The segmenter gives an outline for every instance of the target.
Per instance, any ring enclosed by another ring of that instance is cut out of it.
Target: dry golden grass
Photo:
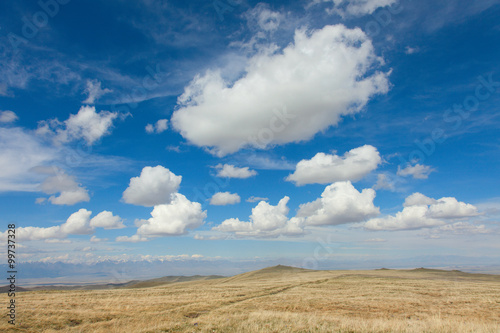
[[[223,279],[177,283],[153,288],[86,291],[42,291],[19,293],[17,297],[17,322],[15,328],[10,327],[5,318],[0,324],[0,332],[239,332],[464,332],[500,332],[500,276],[476,275],[462,273],[425,270],[402,271],[388,270],[366,271],[308,271],[283,267],[276,267]],[[4,305],[8,297],[4,294]]]

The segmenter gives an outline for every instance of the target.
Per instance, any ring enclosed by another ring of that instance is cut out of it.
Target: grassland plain
[[[283,266],[276,266],[231,277],[205,280],[149,285],[144,284],[139,288],[124,288],[108,290],[42,290],[17,293],[17,312],[15,328],[7,323],[6,316],[0,324],[0,332],[227,332],[454,332],[500,332],[500,276],[424,269],[406,270],[342,271],[313,271]],[[3,293],[3,304],[8,304],[7,295]]]

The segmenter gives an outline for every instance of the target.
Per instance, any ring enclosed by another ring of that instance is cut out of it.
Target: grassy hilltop
[[[230,332],[458,332],[500,332],[500,276],[425,269],[406,270],[342,271],[314,271],[283,266],[276,266],[234,276],[184,281],[169,278],[150,280],[113,289],[89,290],[41,290],[24,292],[17,295],[17,321],[15,329],[10,327],[4,319],[0,324],[0,332]]]

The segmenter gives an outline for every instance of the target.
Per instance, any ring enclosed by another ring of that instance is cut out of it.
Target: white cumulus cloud
[[[310,32],[297,29],[293,43],[271,54],[263,51],[249,59],[245,74],[235,82],[225,82],[219,71],[208,71],[203,75],[197,75],[178,99],[178,108],[171,117],[172,126],[194,145],[211,148],[213,153],[221,156],[235,152],[245,147],[265,148],[274,145],[309,140],[317,133],[339,123],[343,116],[360,112],[373,95],[387,92],[389,88],[388,73],[377,71],[377,66],[384,61],[375,55],[372,43],[361,29],[349,29],[342,25],[337,25]]]
[[[108,135],[115,119],[120,115],[116,112],[103,111],[97,112],[94,106],[82,106],[77,114],[71,114],[69,118],[62,122],[56,119],[45,121],[40,121],[37,130],[38,134],[52,137],[55,143],[65,143],[82,139],[89,145],[93,144],[104,136]]]
[[[85,209],[81,209],[74,213],[69,217],[65,223],[61,225],[61,232],[64,234],[75,234],[80,235],[93,233],[93,230],[90,225],[90,217],[92,212]]]
[[[183,176],[177,176],[168,169],[159,165],[155,167],[148,166],[143,168],[139,177],[135,177],[131,178],[128,188],[123,193],[123,199],[126,203],[148,207],[157,205],[170,203],[172,195],[177,192]]]
[[[240,168],[233,165],[227,164],[221,165],[223,164],[219,164],[215,167],[217,170],[217,177],[226,178],[236,178],[245,179],[257,175],[257,173],[255,170],[251,170],[247,167]]]
[[[429,206],[429,215],[435,218],[448,219],[462,218],[467,217],[471,217],[479,215],[477,208],[473,205],[462,202],[459,202],[456,198],[450,197],[445,197],[440,199],[435,203]]]
[[[206,211],[202,211],[201,203],[195,202],[191,202],[182,194],[177,193],[172,196],[172,201],[168,204],[156,205],[151,213],[151,219],[141,221],[140,225],[137,231],[137,235],[144,236],[170,236],[183,235],[188,233],[188,229],[194,229],[202,225],[206,216]]]
[[[365,228],[371,230],[406,230],[426,228],[446,225],[458,219],[468,218],[480,215],[476,207],[470,204],[459,202],[456,198],[446,197],[437,200],[426,196],[420,193],[415,193],[406,198],[403,210],[395,215],[372,219],[365,223]]]
[[[125,228],[125,225],[123,224],[123,220],[118,216],[113,215],[113,213],[109,211],[103,211],[97,215],[90,220],[90,227],[94,228],[101,227],[99,228],[110,229],[118,229]]]
[[[247,237],[270,238],[277,237],[281,235],[294,236],[304,235],[303,224],[303,220],[298,218],[293,218],[289,220],[287,216],[289,210],[287,204],[290,198],[286,196],[279,201],[278,205],[274,206],[264,201],[259,202],[252,210],[249,222],[245,222],[235,218],[228,219],[212,229],[218,231],[232,233],[240,237]]]
[[[237,204],[235,203],[240,203],[241,199],[239,195],[237,193],[223,192],[219,192],[214,194],[210,200],[210,204],[213,205],[220,205],[218,206]]]
[[[319,153],[309,160],[303,160],[298,163],[293,174],[289,175],[285,180],[294,182],[297,186],[316,183],[325,184],[340,181],[358,181],[372,171],[376,169],[381,162],[381,158],[378,151],[374,146],[366,145],[361,147],[353,149],[342,156]]]
[[[303,217],[307,225],[336,225],[348,223],[361,222],[380,214],[379,208],[374,206],[373,200],[376,194],[373,189],[363,189],[360,193],[350,182],[338,182],[326,187],[320,198],[312,202],[301,205],[297,213],[297,217]]]

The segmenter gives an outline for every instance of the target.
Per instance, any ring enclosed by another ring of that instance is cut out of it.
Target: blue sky
[[[310,0],[292,2],[202,1],[110,1],[44,0],[0,3],[0,220],[5,232],[9,223],[16,223],[19,259],[27,265],[122,263],[153,260],[199,265],[201,274],[219,263],[222,272],[232,272],[225,263],[262,265],[279,261],[309,268],[334,268],[347,261],[355,268],[371,268],[382,262],[390,266],[474,267],[480,260],[483,268],[498,266],[500,207],[499,153],[500,51],[500,1]]]

